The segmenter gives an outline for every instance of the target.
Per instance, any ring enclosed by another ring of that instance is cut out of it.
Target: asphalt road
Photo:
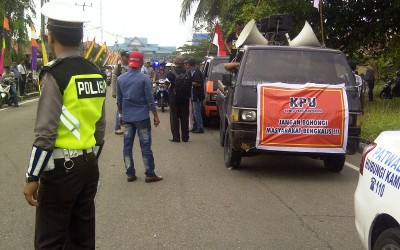
[[[304,157],[258,156],[243,159],[240,170],[229,170],[223,166],[223,149],[218,143],[219,133],[218,128],[207,128],[204,134],[192,134],[188,143],[170,143],[169,111],[160,114],[161,125],[153,130],[153,148],[157,174],[164,176],[164,180],[157,183],[145,183],[143,164],[138,143],[135,143],[134,154],[138,180],[132,183],[126,181],[122,155],[123,137],[113,134],[116,105],[108,92],[107,103],[107,126],[106,142],[100,161],[101,174],[96,202],[97,224],[97,249],[322,249],[362,249],[354,224],[353,196],[358,180],[357,168],[360,155],[348,157],[347,165],[341,173],[331,173],[324,170],[323,162]],[[0,109],[0,191],[0,249],[33,249],[34,221],[35,209],[27,204],[23,197],[24,177],[32,145],[37,99],[21,103],[19,108]]]

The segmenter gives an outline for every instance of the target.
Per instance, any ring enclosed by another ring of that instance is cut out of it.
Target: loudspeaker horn
[[[257,28],[256,23],[254,19],[251,19],[246,25],[239,36],[237,41],[236,42],[236,47],[238,48],[242,46],[243,45],[266,45],[268,44],[268,40],[261,34]]]
[[[290,40],[289,36],[286,32],[286,35],[289,45],[295,47],[302,46],[319,47],[321,46],[318,40],[309,23],[306,21],[304,26],[300,33],[292,40]]]

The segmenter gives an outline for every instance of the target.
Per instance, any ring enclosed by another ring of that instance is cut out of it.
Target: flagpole
[[[319,1],[320,15],[321,31],[322,45],[325,46],[324,34],[323,21],[322,5],[323,0],[322,2],[322,0]]]
[[[210,42],[207,52],[207,56],[206,57],[210,56],[209,55],[209,51],[210,53],[211,46],[213,43],[214,38],[215,34],[215,28],[214,26],[214,30],[212,38],[210,41]]]

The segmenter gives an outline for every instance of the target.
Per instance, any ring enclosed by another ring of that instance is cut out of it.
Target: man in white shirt
[[[25,94],[25,87],[26,83],[27,71],[25,65],[25,61],[23,60],[21,60],[19,65],[18,66],[18,70],[20,74],[19,83],[19,88],[20,96],[24,96]]]

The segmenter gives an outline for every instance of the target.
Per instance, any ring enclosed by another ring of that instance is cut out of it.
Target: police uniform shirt
[[[43,84],[42,89],[41,96],[39,100],[37,111],[37,115],[35,127],[35,136],[34,145],[45,150],[53,150],[58,135],[57,130],[60,119],[61,111],[63,104],[63,97],[56,81],[51,74],[45,73],[40,80],[41,84]],[[94,135],[97,143],[102,143],[105,133],[105,105],[103,105],[102,115],[100,119],[96,124],[96,130]],[[57,58],[63,58],[73,56],[80,56],[79,51],[68,51]]]

